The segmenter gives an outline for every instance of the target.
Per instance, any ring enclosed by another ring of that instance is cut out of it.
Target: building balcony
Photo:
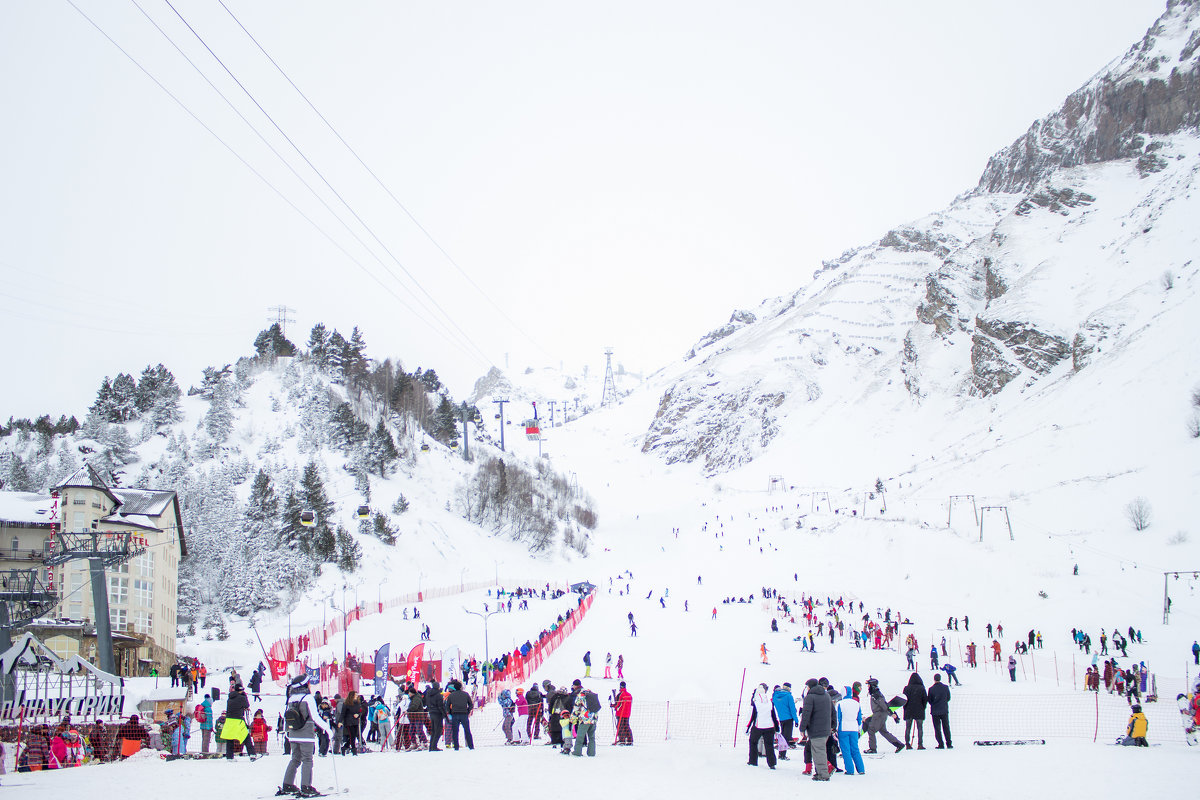
[[[42,563],[45,557],[45,553],[36,550],[24,551],[0,550],[0,561],[21,561],[37,563]]]

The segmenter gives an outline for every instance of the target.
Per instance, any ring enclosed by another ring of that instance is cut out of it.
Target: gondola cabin
[[[429,444],[423,442],[420,446],[420,451],[423,452],[429,452],[430,448]]]
[[[313,527],[316,523],[316,514],[312,511],[302,511],[300,517],[300,524],[305,527]]]
[[[367,519],[370,514],[370,510],[368,505],[362,505],[357,508],[356,515],[358,519]]]
[[[525,432],[528,440],[540,440],[540,426],[538,420],[534,419],[530,419],[525,421]]]

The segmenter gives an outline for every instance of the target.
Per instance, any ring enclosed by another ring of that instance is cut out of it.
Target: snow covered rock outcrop
[[[989,162],[977,186],[940,211],[898,227],[868,246],[851,249],[814,272],[812,282],[789,296],[766,300],[755,312],[736,312],[728,324],[705,335],[675,368],[641,445],[668,463],[697,463],[707,475],[727,471],[757,458],[792,431],[799,440],[852,407],[863,417],[885,416],[935,400],[960,404],[961,412],[986,414],[986,399],[1087,378],[1089,365],[1126,347],[1163,314],[1166,291],[1174,303],[1196,303],[1196,219],[1200,219],[1200,135],[1200,0],[1173,0],[1144,38]]]

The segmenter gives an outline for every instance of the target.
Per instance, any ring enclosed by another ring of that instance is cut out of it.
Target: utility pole
[[[550,400],[548,402],[550,406],[550,418],[551,428],[555,427],[554,426],[554,421],[555,407],[558,401]]]
[[[463,431],[463,456],[464,460],[469,460],[468,431],[468,415],[470,408],[464,399],[461,408]]]
[[[494,399],[492,402],[499,405],[500,435],[500,444],[502,452],[505,452],[504,431],[504,415],[503,408],[505,403],[510,402],[508,399]]]
[[[606,370],[604,379],[602,396],[601,407],[606,407],[611,404],[616,402],[617,394],[612,368],[611,358],[614,350],[610,347],[605,349],[606,361]]]
[[[286,337],[287,332],[286,328],[287,324],[296,322],[288,315],[296,310],[283,305],[278,306],[270,307],[266,310],[274,314],[274,317],[268,317],[268,321],[279,324],[282,334]]]

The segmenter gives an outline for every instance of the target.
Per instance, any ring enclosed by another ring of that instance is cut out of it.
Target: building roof
[[[50,496],[35,493],[0,491],[0,522],[44,525],[48,527],[52,524],[51,512],[53,501]]]
[[[53,488],[54,491],[60,491],[65,488],[93,488],[105,492],[115,503],[120,503],[120,499],[116,497],[111,489],[91,465],[86,464],[79,469],[59,485]]]
[[[132,489],[121,488],[112,490],[120,502],[120,511],[121,515],[142,514],[152,516],[160,516],[166,511],[175,495],[174,491],[149,489]]]
[[[68,488],[89,488],[101,490],[110,497],[116,505],[113,513],[103,519],[104,522],[127,525],[148,530],[167,530],[174,528],[178,538],[181,556],[187,556],[187,551],[178,499],[175,491],[158,489],[110,488],[90,464],[86,464],[54,489],[58,491]],[[165,516],[173,517],[174,525],[167,522],[156,524],[152,518]]]

